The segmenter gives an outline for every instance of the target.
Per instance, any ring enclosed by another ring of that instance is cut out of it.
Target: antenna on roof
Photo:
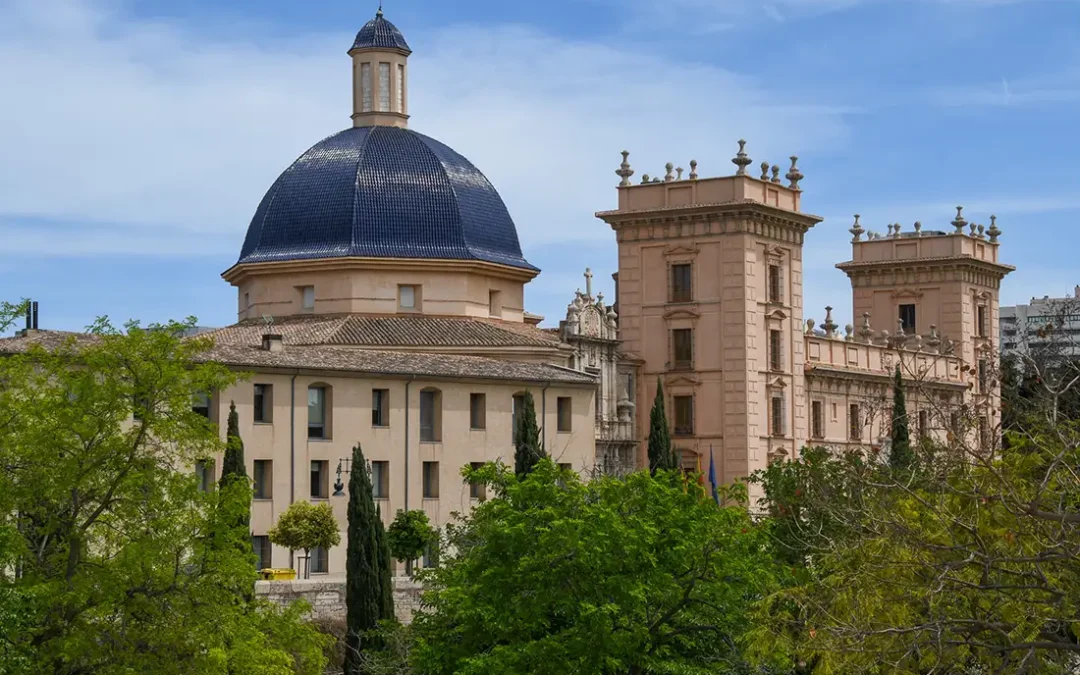
[[[271,315],[265,314],[267,315],[262,315],[261,319],[266,329],[270,329],[274,324],[274,317]]]

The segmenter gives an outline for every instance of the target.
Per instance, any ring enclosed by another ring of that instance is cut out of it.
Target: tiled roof
[[[481,357],[424,353],[361,350],[336,346],[287,346],[283,351],[273,352],[247,345],[217,345],[210,351],[209,359],[236,366],[261,368],[300,368],[308,370],[326,370],[387,375],[412,375],[442,378],[479,379],[492,379],[525,382],[552,382],[587,385],[595,384],[596,378],[581,372],[548,364],[507,361]]]
[[[409,315],[387,316],[339,315],[288,316],[278,319],[269,329],[260,319],[249,320],[209,333],[220,344],[241,344],[255,346],[261,344],[262,335],[268,332],[281,334],[286,345],[333,345],[392,348],[397,347],[431,347],[435,348],[474,347],[514,348],[525,347],[558,348],[561,344],[557,338],[543,329],[521,323],[487,321],[479,319]]]
[[[387,49],[399,49],[411,54],[410,49],[401,32],[394,24],[384,18],[380,9],[375,18],[366,23],[357,34],[352,49],[374,48]]]
[[[335,345],[317,345],[287,344],[282,351],[272,352],[246,342],[246,334],[234,326],[210,335],[219,337],[226,331],[234,331],[228,334],[232,341],[215,340],[215,346],[206,354],[206,359],[242,368],[282,368],[321,371],[342,371],[375,375],[406,376],[465,379],[492,379],[505,381],[594,385],[595,377],[571,369],[543,363],[519,362],[472,356],[358,349]],[[90,344],[98,338],[87,334],[56,331],[34,331],[27,335],[0,339],[0,354],[26,353],[35,344],[53,350],[71,340],[77,345]]]
[[[351,257],[476,260],[536,271],[523,257],[515,225],[502,199],[486,177],[464,157],[436,140],[407,129],[385,126],[349,128],[325,139],[307,151],[277,178],[258,206],[245,238],[237,264]]]

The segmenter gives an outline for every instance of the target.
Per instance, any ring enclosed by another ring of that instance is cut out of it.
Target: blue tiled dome
[[[410,49],[400,30],[389,21],[384,18],[380,9],[375,18],[366,23],[357,34],[352,49],[372,48],[389,49],[399,49],[411,54]]]
[[[442,143],[408,129],[385,126],[350,128],[322,141],[303,154],[275,182],[261,202],[248,229],[238,264],[357,256],[438,259],[479,260],[535,270],[523,257],[515,226],[499,194],[483,174],[466,159]]]

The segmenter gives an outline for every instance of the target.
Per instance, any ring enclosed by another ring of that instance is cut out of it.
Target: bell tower
[[[401,32],[392,23],[385,19],[380,5],[375,17],[362,27],[348,53],[353,60],[353,109],[352,118],[354,127],[385,126],[406,128],[408,117],[408,98],[407,91],[408,71],[407,60],[411,51]]]

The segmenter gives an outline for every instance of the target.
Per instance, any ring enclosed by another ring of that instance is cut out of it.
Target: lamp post
[[[337,479],[334,485],[334,491],[331,496],[337,497],[341,497],[345,495],[344,489],[345,485],[342,480],[342,474],[350,474],[352,458],[351,457],[340,458],[336,470],[336,475]],[[365,460],[369,475],[371,474],[371,464],[370,460]]]

